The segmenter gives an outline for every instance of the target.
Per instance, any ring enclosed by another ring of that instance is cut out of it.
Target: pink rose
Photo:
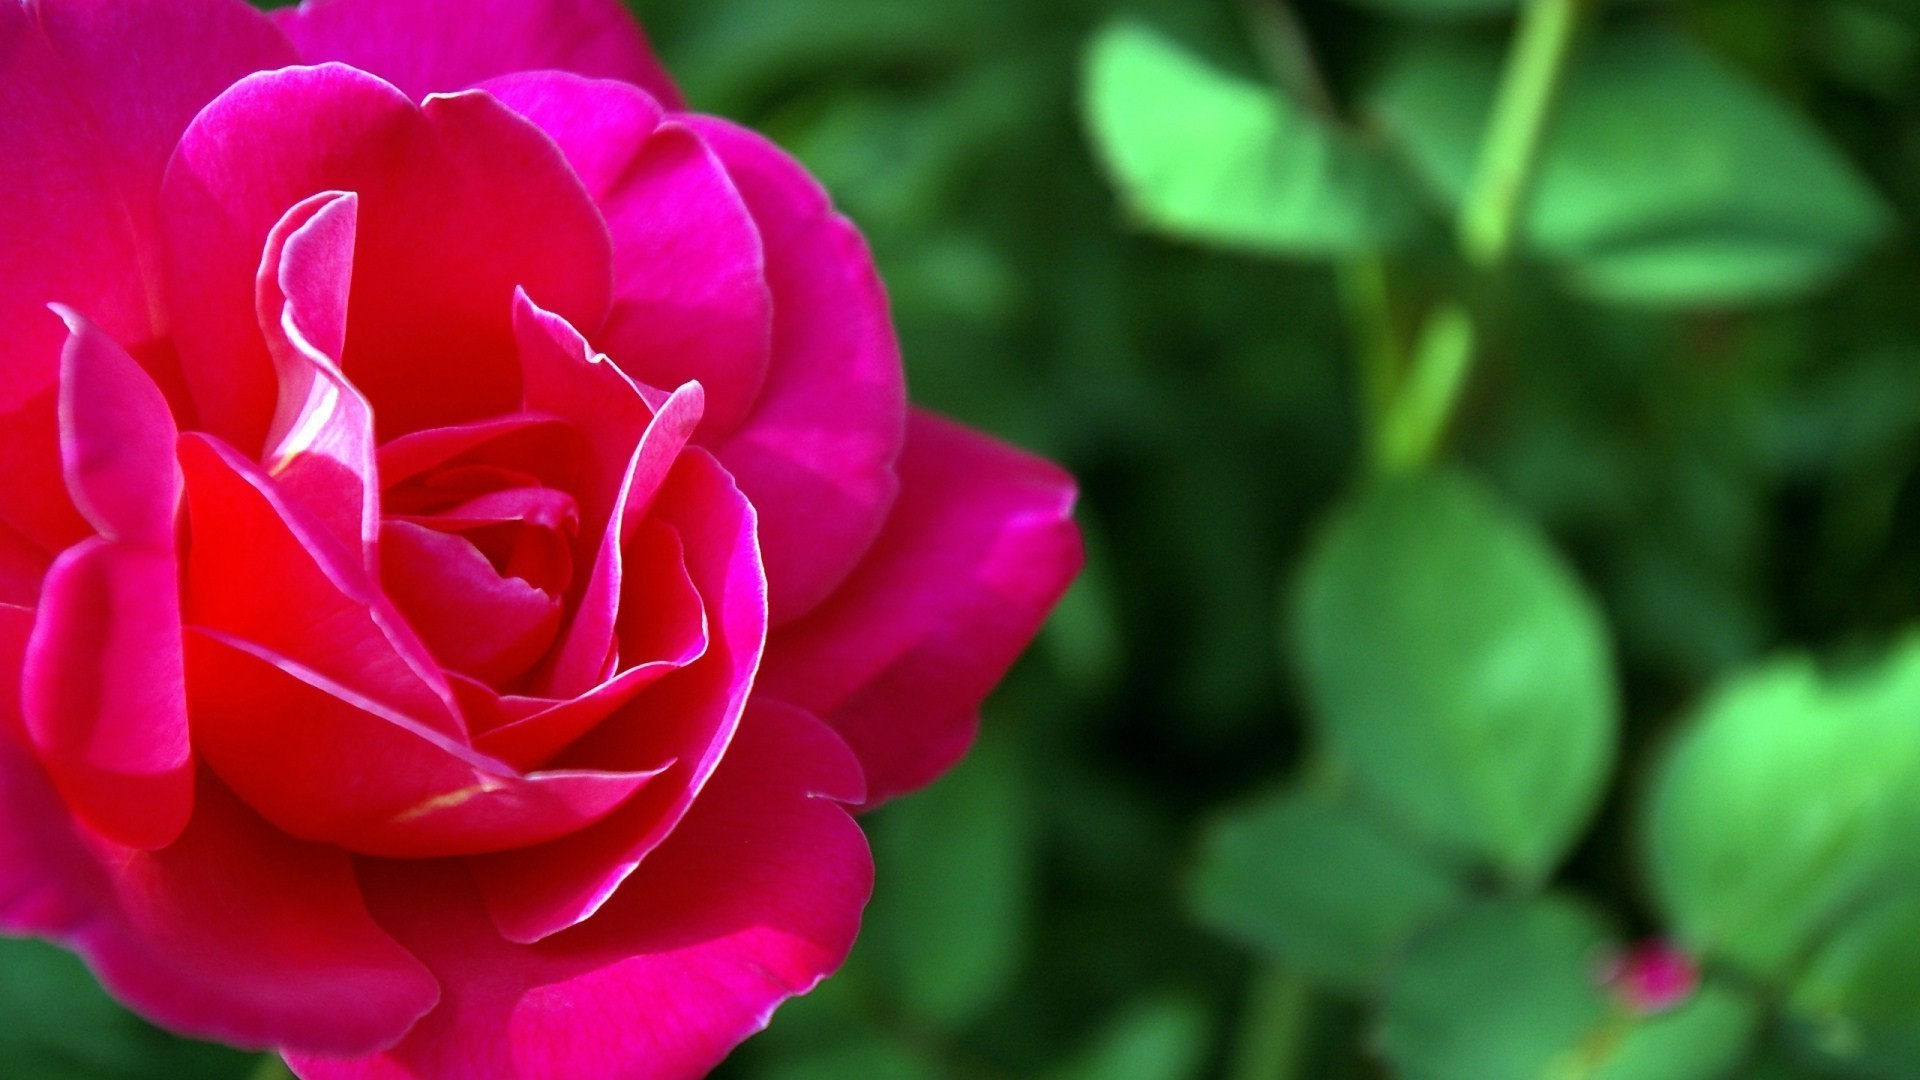
[[[128,1004],[171,1029],[280,1050],[303,1077],[647,1077],[698,1075],[844,959],[873,876],[865,841],[847,812],[929,782],[965,752],[979,706],[1078,568],[1071,481],[1054,467],[907,406],[885,299],[862,239],[795,162],[753,133],[688,112],[617,0],[317,0],[271,19],[234,0],[0,0],[0,673],[15,679],[0,703],[0,928],[70,944]]]

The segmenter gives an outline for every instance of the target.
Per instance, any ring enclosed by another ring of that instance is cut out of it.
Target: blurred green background
[[[1903,0],[1519,0],[1143,0],[638,0],[641,16],[696,107],[757,126],[803,158],[870,237],[893,296],[915,399],[1066,463],[1081,479],[1090,565],[1037,646],[989,705],[978,751],[941,784],[869,816],[880,879],[863,938],[845,970],[738,1053],[721,1075],[772,1080],[851,1078],[1642,1080],[1920,1076],[1920,647],[1905,637],[1920,602],[1920,102],[1920,5]],[[0,1075],[43,1077],[244,1076],[257,1061],[167,1039],[116,1011],[62,953],[8,944],[0,961]],[[1699,988],[1675,1008],[1651,1006],[1608,975],[1607,956],[1652,938],[1702,966]]]

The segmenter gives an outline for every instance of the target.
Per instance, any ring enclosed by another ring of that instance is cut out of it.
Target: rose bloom
[[[870,890],[873,864],[851,811],[930,782],[967,749],[980,705],[1079,567],[1071,481],[1053,466],[906,406],[896,339],[866,245],[798,165],[759,136],[688,111],[617,0],[317,0],[269,18],[236,0],[0,0],[0,679],[0,929],[65,942],[132,1008],[175,1031],[282,1052],[303,1077],[659,1077],[699,1075],[845,959]]]

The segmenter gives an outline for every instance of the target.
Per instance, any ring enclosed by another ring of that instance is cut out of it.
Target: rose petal
[[[78,316],[67,314],[73,333],[63,354],[60,402],[63,465],[74,500],[102,535],[65,551],[47,573],[24,666],[22,696],[26,727],[43,763],[69,803],[100,831],[135,848],[161,848],[179,836],[193,808],[193,769],[183,685],[175,521],[182,486],[174,457],[176,433],[166,402],[147,374],[122,349]]]
[[[468,88],[492,77],[518,71],[556,69],[635,83],[677,108],[680,96],[630,13],[616,0],[307,0],[296,9],[278,12],[274,16],[308,61],[339,60],[384,77],[417,98],[430,93]]]
[[[674,772],[597,826],[544,846],[473,860],[474,874],[500,931],[514,941],[538,940],[590,917],[675,827],[726,752],[754,679],[766,633],[765,581],[758,558],[753,510],[719,465],[706,452],[693,448],[683,454],[654,502],[654,515],[675,528],[683,542],[690,576],[705,603],[710,629],[708,648],[699,661],[664,678],[569,749],[558,762],[589,762],[604,768],[630,768],[671,758],[681,763]]]
[[[503,850],[550,840],[600,820],[635,794],[668,763],[633,772],[551,772],[522,776],[295,663],[254,646],[204,631],[192,632],[187,647],[196,744],[214,771],[259,814],[292,836],[339,845],[354,852],[397,858],[429,858]]]
[[[875,801],[922,786],[955,762],[973,739],[977,707],[1028,643],[1082,564],[1081,542],[1070,515],[1076,492],[1072,480],[1055,466],[927,413],[914,414],[901,464],[902,496],[866,562],[828,602],[801,623],[782,630],[770,641],[760,682],[761,692],[815,711],[837,728],[859,754]]]
[[[620,673],[584,694],[563,700],[519,697],[492,700],[483,707],[500,721],[475,730],[476,747],[522,769],[544,764],[658,680],[697,661],[709,647],[709,626],[698,589],[689,576],[684,549],[676,532],[664,523],[650,520],[642,524],[629,548],[621,602],[620,649],[623,655]]]
[[[557,462],[563,466],[550,475],[540,474],[545,483],[565,489],[577,466],[568,453],[571,433],[566,422],[550,415],[522,412],[503,417],[412,433],[383,444],[378,450],[378,469],[384,485],[391,489],[455,461],[476,459],[495,464],[510,462],[532,468],[553,469]]]
[[[287,212],[269,235],[256,286],[260,323],[278,374],[277,409],[267,435],[265,460],[283,495],[304,506],[347,550],[360,552],[363,566],[371,573],[378,567],[378,482],[372,407],[338,367],[345,346],[359,201],[352,193],[327,192],[306,199]]]
[[[865,242],[850,222],[834,213],[826,194],[799,164],[759,136],[714,118],[689,118],[688,122],[725,164],[761,230],[775,310],[772,360],[764,391],[752,413],[717,452],[760,514],[760,530],[776,627],[817,606],[854,568],[877,534],[898,488],[893,466],[904,440],[905,398],[903,371],[886,298]]]
[[[703,397],[699,383],[689,383],[679,389],[662,405],[633,453],[620,494],[605,524],[604,537],[585,588],[576,599],[574,615],[546,677],[539,682],[541,692],[547,696],[571,698],[614,674],[618,663],[617,638],[627,538],[646,515],[677,462],[701,416]]]
[[[42,773],[10,737],[0,736],[0,930],[49,936],[81,952],[113,995],[156,1023],[186,1034],[252,1047],[296,1047],[317,1053],[364,1054],[392,1045],[437,1002],[438,988],[432,976],[368,917],[348,856],[337,849],[301,843],[264,824],[209,777],[201,784],[193,819],[176,843],[147,853],[115,845],[71,821]]]
[[[428,650],[367,578],[360,565],[302,511],[277,493],[270,479],[228,447],[198,434],[182,438],[180,456],[185,475],[193,540],[187,556],[185,595],[188,624],[224,633],[291,658],[372,699],[455,737],[465,736],[456,701]]]
[[[54,381],[7,412],[0,412],[0,472],[8,481],[0,486],[0,523],[34,553],[45,567],[54,555],[95,532],[74,505],[64,479],[58,403],[58,377]],[[57,328],[64,325],[52,310],[40,310],[35,318]],[[56,373],[62,348],[72,333],[69,329],[51,350]],[[31,592],[21,602],[32,603]]]
[[[382,529],[381,556],[386,591],[442,666],[492,685],[505,685],[534,666],[545,654],[557,635],[562,616],[560,600],[515,577],[501,575],[467,539],[404,521],[388,521]]]
[[[168,294],[173,307],[195,314],[176,329],[185,373],[200,407],[202,427],[250,453],[261,446],[275,405],[275,378],[255,319],[255,274],[271,231],[289,206],[320,192],[353,191],[359,199],[350,318],[342,368],[373,405],[383,438],[515,411],[522,395],[509,306],[518,285],[579,325],[595,329],[605,317],[611,284],[609,239],[597,210],[557,148],[537,128],[481,92],[432,98],[421,107],[373,75],[332,64],[259,73],[240,81],[205,109],[183,136],[162,186]]]
[[[762,390],[770,359],[773,309],[758,228],[719,158],[686,125],[667,119],[655,100],[631,85],[551,71],[519,74],[490,81],[483,87],[553,136],[600,207],[614,239],[614,302],[606,324],[594,337],[595,343],[636,380],[662,388],[700,381],[708,396],[698,439],[717,441],[736,429]]]
[[[437,972],[448,990],[441,1007],[421,1022],[400,1045],[379,1056],[352,1061],[292,1054],[290,1064],[306,1080],[375,1080],[456,1076],[473,1080],[520,1080],[564,1076],[697,1077],[716,1066],[736,1044],[764,1027],[781,1001],[807,992],[845,960],[872,886],[872,863],[863,835],[836,802],[860,798],[859,770],[832,732],[799,711],[768,704],[754,708],[713,784],[678,829],[597,919],[530,947],[501,940],[458,873],[406,865],[369,868],[367,888],[379,918]]]
[[[63,331],[43,313],[49,301],[72,305],[137,352],[168,329],[160,285],[156,195],[167,159],[191,118],[224,88],[249,72],[292,62],[292,49],[265,17],[237,0],[121,0],[115,3],[42,0],[0,6],[0,147],[0,296],[0,412],[7,412],[54,383]]]

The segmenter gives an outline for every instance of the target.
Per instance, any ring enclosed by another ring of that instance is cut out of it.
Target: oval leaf
[[[1617,709],[1610,647],[1603,622],[1574,577],[1533,529],[1463,477],[1443,475],[1392,480],[1373,488],[1337,516],[1306,564],[1298,611],[1299,656],[1317,727],[1336,759],[1348,766],[1362,800],[1418,833],[1488,860],[1512,879],[1544,880],[1592,814],[1612,763]]]

